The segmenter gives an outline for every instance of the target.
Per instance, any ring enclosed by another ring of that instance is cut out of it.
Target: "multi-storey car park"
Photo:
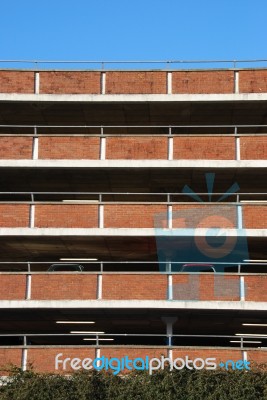
[[[25,369],[31,364],[39,371],[55,372],[55,356],[60,353],[65,357],[145,357],[215,357],[219,360],[248,360],[260,363],[267,361],[267,276],[266,272],[267,176],[267,69],[240,64],[227,68],[221,63],[217,69],[175,69],[176,64],[167,63],[167,68],[130,70],[134,65],[116,71],[110,64],[106,69],[69,70],[45,69],[46,65],[36,65],[34,69],[4,68],[0,69],[0,249],[0,345],[1,365],[12,363]],[[73,271],[66,264],[83,264],[83,271]],[[223,241],[215,243],[217,228],[223,230]],[[62,264],[62,271],[48,271],[52,264]],[[214,258],[202,258],[214,247]],[[220,258],[217,253],[223,249],[227,252]]]

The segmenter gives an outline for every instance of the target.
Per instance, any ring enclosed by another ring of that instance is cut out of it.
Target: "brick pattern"
[[[37,205],[35,213],[35,227],[39,227],[43,228],[48,227],[53,227],[72,228],[76,227],[81,228],[87,228],[98,227],[98,205],[88,204],[81,205],[67,204],[57,204],[53,205]]]
[[[232,205],[225,205],[221,204],[215,205],[203,205],[199,204],[193,205],[187,205],[173,204],[173,228],[219,228],[235,228],[237,219],[236,210],[236,206]],[[203,239],[200,238],[199,237],[199,245]],[[204,242],[206,237],[203,237]],[[230,237],[228,241],[231,241]]]
[[[7,370],[12,366],[16,366],[21,367],[22,355],[22,349],[0,348],[0,374],[4,376],[6,376],[10,374],[5,370]]]
[[[233,275],[205,274],[185,275],[187,274],[173,274],[173,300],[227,301],[240,301],[239,282],[239,276]],[[97,275],[77,274],[53,273],[49,274],[32,275],[32,300],[67,299],[73,300],[78,299],[96,299],[97,291]],[[135,299],[154,300],[165,300],[167,297],[167,276],[162,274],[158,275],[114,274],[103,274],[103,299],[131,300]],[[26,275],[11,275],[0,274],[0,300],[21,300],[25,299],[26,287]],[[245,277],[245,297],[246,301],[267,301],[267,295],[266,291],[267,281],[267,275],[255,276],[251,275]]]
[[[239,286],[239,276],[217,275],[204,275],[198,274],[196,275],[173,275],[173,298],[174,300],[219,301],[240,301]]]
[[[241,159],[243,160],[254,159],[252,160],[257,159],[266,160],[267,158],[267,137],[258,137],[255,136],[251,137],[241,137],[240,141],[240,145]]]
[[[128,358],[132,360],[136,358],[141,358],[145,359],[146,355],[150,358],[159,358],[162,356],[167,357],[167,350],[164,348],[147,348],[143,347],[133,348],[120,348],[112,347],[114,348],[104,347],[101,350],[101,356],[104,356],[108,358],[116,357],[117,358],[122,358],[128,356]]]
[[[31,159],[32,157],[32,138],[30,137],[0,137],[0,159]]]
[[[207,71],[177,71],[172,73],[172,92],[175,94],[195,94],[228,93],[234,93],[234,71]]]
[[[266,93],[267,91],[267,70],[244,70],[239,72],[239,89],[241,93]]]
[[[25,93],[27,94],[34,93],[34,72],[24,71],[5,71],[1,70],[0,73],[0,93]]]
[[[234,93],[234,71],[218,70],[202,70],[200,71],[174,71],[172,74],[172,91],[174,94],[179,93],[205,94],[218,93]],[[167,94],[167,73],[162,71],[106,71],[106,94]],[[101,88],[101,73],[97,71],[40,71],[40,93],[55,94],[100,94]],[[0,73],[0,93],[34,93],[34,71],[8,71],[2,70]],[[263,93],[267,92],[267,70],[260,69],[239,71],[239,89],[240,93]]]
[[[55,94],[100,94],[100,72],[93,72],[83,71],[79,72],[71,71],[49,71],[45,72],[40,72],[40,93]]]
[[[103,279],[103,299],[130,300],[136,299],[145,300],[165,300],[167,291],[167,279],[166,275],[132,275],[128,274],[126,275],[113,274],[109,275],[105,275]]]
[[[185,348],[181,349],[173,349],[173,358],[185,358],[186,354],[192,361],[192,359],[201,358],[216,358],[217,362],[231,360],[235,361],[242,360],[242,352],[238,349],[222,349],[210,348],[204,349],[206,348],[200,349]]]
[[[81,137],[77,136],[67,137],[57,137],[54,136],[50,137],[39,137],[39,158],[42,159],[99,159],[100,147],[100,139],[96,137]]]
[[[151,205],[147,204],[143,205],[117,204],[112,204],[110,205],[105,205],[105,209],[104,224],[105,228],[118,228],[122,227],[127,228],[154,228],[154,220],[158,215],[167,211],[166,206],[162,205]]]
[[[166,94],[167,90],[167,76],[165,72],[144,72],[140,71],[136,72],[126,71],[120,71],[116,72],[106,72],[106,94]]]
[[[58,274],[58,273],[51,272],[50,274],[42,275],[32,275],[32,300],[59,300],[66,299],[77,300],[96,299],[97,291],[97,275],[84,275],[79,273],[71,274],[67,275],[63,273]]]
[[[167,138],[151,137],[130,137],[132,138],[123,137],[119,138],[115,137],[108,137],[106,146],[106,158],[109,159],[167,159]]]
[[[29,205],[21,204],[0,204],[0,227],[29,227],[29,210],[30,206]]]
[[[266,229],[267,223],[267,206],[245,205],[246,206],[242,206],[243,214],[243,225],[245,229]]]
[[[259,364],[267,363],[267,351],[251,350],[250,349],[247,353],[248,357],[248,361],[250,361]]]
[[[205,137],[174,137],[174,159],[203,159],[226,160],[231,160],[235,159],[235,139],[232,137]]]
[[[254,301],[267,302],[267,277],[266,275],[262,275],[260,276],[253,276],[245,277],[245,297],[246,301]]]
[[[0,299],[3,300],[23,300],[25,299],[26,291],[26,275],[7,275],[1,274],[0,277]]]
[[[62,373],[67,374],[65,373],[75,372],[70,368],[69,363],[67,365],[66,363],[67,369],[63,371],[62,368],[62,364],[60,364],[60,368],[57,370],[55,370],[55,357],[62,352],[62,356],[59,358],[62,360],[66,358],[78,358],[82,359],[87,358],[95,359],[95,348],[63,348],[61,347],[57,348],[30,348],[28,351],[28,368],[31,364],[35,372],[41,372]]]
[[[39,159],[99,159],[100,155],[100,138],[87,136],[51,136],[39,138]],[[232,137],[200,137],[174,137],[174,159],[184,160],[190,159],[235,160],[235,139]],[[106,159],[131,159],[135,160],[150,159],[168,159],[168,143],[166,137],[108,137],[106,144]],[[28,137],[0,137],[0,159],[32,159],[32,138]],[[245,160],[252,159],[259,159],[263,160],[267,159],[267,137],[253,136],[249,137],[241,137],[241,159]]]

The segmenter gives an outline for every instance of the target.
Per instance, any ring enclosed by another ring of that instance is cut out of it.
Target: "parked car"
[[[192,263],[188,264],[183,264],[180,272],[198,272],[205,273],[212,272],[216,272],[214,265],[210,264],[197,264]]]
[[[59,263],[57,264],[53,264],[48,268],[48,272],[82,272],[84,269],[84,267],[80,264],[62,263]]]

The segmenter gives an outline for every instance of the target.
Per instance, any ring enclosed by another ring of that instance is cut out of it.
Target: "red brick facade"
[[[34,72],[24,71],[6,71],[2,70],[0,73],[0,93],[24,93],[29,94],[34,93]]]
[[[96,299],[97,293],[97,275],[79,275],[81,274],[69,275],[52,273],[47,275],[32,275],[32,300],[62,300],[66,299],[79,300],[85,300]]]
[[[229,93],[234,93],[234,76],[233,71],[183,71],[179,72],[173,72],[173,94],[196,94]]]
[[[57,173],[57,168],[71,170],[72,175],[65,187],[74,193],[76,189],[85,187],[87,177],[90,187],[96,186],[95,192],[108,188],[111,194],[124,187],[149,194],[147,203],[143,204],[122,200],[115,201],[113,195],[104,194],[103,202],[92,200],[86,204],[68,203],[68,197],[54,202],[47,197],[42,204],[7,203],[0,204],[0,228],[31,228],[18,234],[27,254],[27,244],[23,243],[24,234],[36,235],[41,254],[32,247],[32,257],[50,259],[43,249],[49,247],[48,242],[42,242],[42,235],[51,234],[34,228],[88,228],[83,237],[90,236],[90,247],[102,256],[102,245],[107,256],[124,260],[126,254],[139,260],[135,243],[123,253],[119,253],[121,236],[108,237],[111,231],[104,228],[140,228],[133,232],[139,240],[148,233],[141,228],[169,228],[167,214],[172,205],[172,228],[207,228],[219,226],[228,229],[237,228],[237,205],[193,205],[166,203],[168,193],[174,190],[180,194],[180,187],[174,188],[173,177],[167,176],[170,170],[176,169],[179,184],[188,178],[197,183],[199,173],[212,172],[208,160],[225,161],[225,172],[221,182],[235,181],[239,163],[227,163],[231,160],[240,160],[267,160],[267,137],[251,130],[247,136],[233,136],[234,127],[227,137],[226,128],[216,128],[216,136],[212,136],[212,131],[201,132],[197,130],[172,128],[172,136],[167,134],[172,121],[212,121],[212,99],[216,97],[216,120],[239,121],[238,107],[254,97],[239,94],[259,93],[258,98],[264,100],[260,93],[267,93],[267,69],[249,70],[215,70],[139,71],[0,71],[0,91],[3,103],[12,104],[14,94],[18,94],[13,104],[23,102],[27,113],[16,116],[15,121],[37,118],[41,121],[68,121],[72,128],[36,129],[38,141],[26,134],[33,135],[35,122],[28,127],[2,127],[0,138],[0,160],[20,160],[13,163],[3,162],[4,173],[12,163],[13,170],[1,179],[8,189],[13,185],[13,171],[18,172],[19,187],[36,188],[51,188],[56,192],[57,180],[50,186],[38,181],[38,168],[52,168]],[[267,302],[267,274],[202,274],[120,273],[114,273],[64,273],[0,273],[0,300],[11,301],[10,310],[22,299],[27,305],[34,301],[42,301],[50,307],[49,301],[62,301],[57,315],[64,315],[66,300],[78,300],[77,304],[87,301],[78,311],[65,309],[66,318],[77,317],[88,304],[100,305],[93,310],[96,322],[107,326],[106,318],[112,318],[100,308],[110,300],[115,317],[110,325],[115,329],[119,329],[114,322],[120,313],[112,306],[124,301],[136,300],[139,308],[141,301],[155,301],[154,310],[141,309],[140,319],[149,315],[149,329],[162,325],[167,332],[158,306],[166,307],[166,299],[171,305],[165,314],[176,313],[182,321],[181,304],[190,304],[190,318],[198,318],[198,310],[192,301],[221,302],[235,302],[242,316],[242,303],[255,302]],[[23,359],[37,371],[55,372],[55,356],[62,352],[62,357],[94,359],[97,355],[108,357],[166,357],[172,349],[173,358],[215,358],[219,361],[242,360],[246,354],[238,348],[193,347],[173,348],[167,346],[101,346],[100,352],[91,343],[86,347],[64,347],[69,337],[61,347],[32,347],[28,339],[28,348],[0,346],[1,368],[10,363],[21,366]],[[248,229],[267,229],[267,206],[242,203],[243,228]],[[132,176],[139,167],[148,165],[145,172],[149,178],[141,176],[131,187],[130,174],[120,182],[120,163],[116,160],[140,160],[140,162],[128,163]],[[72,255],[84,250],[83,245],[64,242],[64,237],[74,232],[70,230],[62,234],[62,249]],[[247,349],[248,361],[267,362],[267,351]],[[150,129],[130,128],[132,119],[136,122],[139,116],[134,115],[143,101],[140,120]],[[168,167],[160,177],[153,175],[155,163],[140,164],[145,160],[158,160],[158,169],[163,165]],[[36,170],[35,181],[24,182],[23,168],[29,168],[33,164],[29,176]],[[74,101],[79,109],[76,115],[82,115],[80,128],[75,128],[77,118],[70,116]],[[161,204],[153,204],[158,198],[153,196],[153,187],[165,198]],[[96,171],[105,179],[104,183],[95,181],[89,176]],[[170,123],[160,128],[153,127],[153,121],[167,121],[170,116]],[[93,122],[102,118],[112,123],[101,128]],[[46,331],[53,330],[57,318],[55,312]],[[157,264],[155,244],[152,251],[148,251],[147,259],[153,258]],[[194,165],[194,160],[205,160],[200,172]],[[15,113],[12,107],[0,115],[4,124],[6,112]],[[156,102],[164,103],[158,118]],[[202,104],[191,110],[191,99]],[[63,119],[61,114],[65,100],[68,104]],[[50,102],[60,104],[49,113]],[[194,240],[201,245],[202,236],[195,235]],[[200,110],[209,102],[203,118]],[[132,325],[130,312],[125,325]],[[174,107],[184,99],[184,107]],[[58,160],[50,165],[42,160]],[[191,160],[191,163],[180,163],[176,160]],[[259,177],[259,188],[265,180]],[[85,164],[74,160],[89,160]],[[84,170],[76,172],[74,165]],[[226,107],[237,100],[231,109]],[[31,113],[31,108],[36,104],[36,110]],[[142,333],[147,328],[140,324]],[[49,254],[58,254],[56,248]],[[140,327],[130,326],[137,332]],[[14,330],[19,322],[13,322]],[[94,240],[99,234],[101,241]],[[167,109],[168,99],[172,105]],[[247,112],[243,107],[241,116]],[[72,372],[69,367],[63,372]],[[123,127],[126,120],[129,126]],[[119,172],[115,177],[114,169]],[[20,260],[21,254],[15,254]],[[85,311],[90,314],[90,307]]]
[[[172,71],[172,94],[193,94],[234,93],[235,89],[234,80],[234,70],[210,70],[204,71]],[[39,71],[40,93],[45,94],[101,94],[101,73],[97,71]],[[158,71],[106,71],[106,94],[167,94],[167,76],[168,72]],[[34,89],[35,73],[31,71],[12,71],[0,70],[0,93],[34,93]],[[267,70],[263,69],[258,70],[243,70],[239,71],[239,93],[267,93]]]
[[[40,72],[40,93],[55,94],[62,94],[66,93],[75,94],[100,94],[100,72],[86,72],[88,71],[81,72],[59,71],[61,72],[50,71],[48,72]]]
[[[99,142],[100,142],[99,138],[95,137],[59,137],[54,136],[50,137],[39,137],[39,158],[42,159],[99,159],[100,149]]]
[[[126,275],[112,274],[110,275],[105,275],[103,278],[103,299],[115,300],[130,300],[134,299],[139,300],[166,300],[167,296],[167,279],[166,275],[132,275],[128,274]]]

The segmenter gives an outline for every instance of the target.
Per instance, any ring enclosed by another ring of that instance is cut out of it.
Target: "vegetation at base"
[[[151,375],[144,371],[134,372],[121,377],[108,373],[94,371],[90,372],[81,372],[68,376],[56,374],[45,374],[37,373],[32,370],[24,371],[14,368],[9,371],[9,379],[2,379],[0,390],[0,400],[7,400],[134,400],[254,400],[267,400],[267,368],[255,368],[251,371],[225,371],[221,370],[211,371],[204,370],[198,371],[185,369],[171,372],[167,370],[156,372]]]

